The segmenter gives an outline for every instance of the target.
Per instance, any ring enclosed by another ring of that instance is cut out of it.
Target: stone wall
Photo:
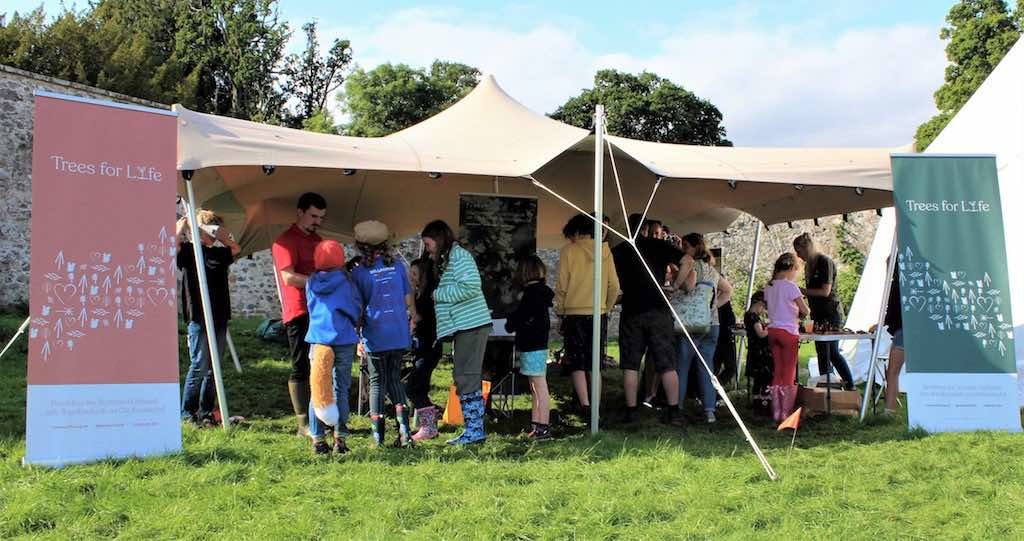
[[[162,108],[167,106],[0,65],[0,191],[3,195],[0,199],[0,309],[11,309],[27,312],[31,197],[32,140],[34,121],[34,93],[37,89],[83,97]]]

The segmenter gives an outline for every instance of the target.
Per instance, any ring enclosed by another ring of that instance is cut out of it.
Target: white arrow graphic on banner
[[[167,234],[166,227],[162,227],[159,234],[160,242],[162,243],[166,241],[168,236]]]
[[[143,274],[145,271],[146,264],[144,256],[140,256],[136,264],[136,270],[137,270],[139,274]]]
[[[62,250],[61,249],[56,257],[55,262],[55,263],[58,269],[61,269],[64,265],[64,255]]]
[[[117,309],[119,310],[117,311],[114,319],[116,327],[120,328],[124,320],[123,314],[121,309]]]
[[[63,330],[63,325],[62,320],[63,319],[58,317],[54,328],[56,338],[60,338],[62,334]]]
[[[990,275],[986,272],[985,274],[984,272],[984,282],[986,286],[986,287],[990,287],[992,282]]]
[[[108,296],[111,286],[111,280],[109,276],[106,276],[103,282],[104,294]]]
[[[115,283],[119,285],[123,277],[123,269],[121,265],[118,265],[117,269],[115,270],[114,277]]]
[[[87,309],[83,308],[82,309],[79,315],[78,320],[80,324],[80,326],[84,328],[86,324],[88,317]]]
[[[51,350],[49,341],[46,341],[43,346],[41,351],[44,361],[49,359],[50,353],[51,355]]]

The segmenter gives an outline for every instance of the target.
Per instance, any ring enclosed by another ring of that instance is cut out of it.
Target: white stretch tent
[[[190,208],[205,207],[219,212],[233,231],[239,232],[244,255],[270,246],[274,237],[295,220],[294,203],[301,192],[318,191],[329,201],[322,233],[348,239],[357,222],[370,218],[386,222],[398,237],[415,235],[427,221],[439,218],[458,224],[458,195],[467,191],[539,196],[538,245],[552,247],[563,244],[558,231],[569,216],[586,208],[608,208],[613,225],[624,224],[627,214],[647,210],[682,232],[723,230],[744,210],[762,219],[766,224],[881,207],[891,199],[890,149],[774,149],[718,148],[650,143],[608,136],[605,150],[603,132],[596,136],[530,111],[503,92],[489,76],[475,90],[450,108],[419,124],[383,138],[358,138],[318,134],[196,113],[178,106],[178,169],[182,172],[179,190],[189,196]],[[777,478],[713,374],[711,379],[772,480]],[[602,192],[614,193],[621,200],[606,204]],[[595,123],[601,130],[604,109],[599,105]],[[592,423],[595,431],[598,396],[595,392]],[[213,362],[219,364],[219,353],[212,347]],[[595,282],[602,271],[595,264]],[[603,176],[602,166],[614,174]]]
[[[1024,215],[1019,208],[1024,201],[1024,39],[1011,49],[986,80],[928,148],[925,154],[996,154],[1004,225],[1015,338],[1020,403],[1024,406],[1024,286],[1020,278],[1024,273],[1024,244],[1014,236],[1024,231]],[[851,328],[865,328],[876,320],[882,298],[886,261],[889,252],[895,224],[893,213],[889,212],[881,220],[851,311]],[[870,346],[848,346],[848,358],[855,359],[861,373],[865,373],[870,359]],[[853,327],[855,314],[859,327]]]

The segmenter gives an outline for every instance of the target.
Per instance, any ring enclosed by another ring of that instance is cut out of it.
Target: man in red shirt
[[[305,340],[309,325],[305,289],[308,276],[314,272],[314,251],[321,238],[316,232],[325,216],[327,204],[324,198],[319,194],[308,192],[301,195],[297,204],[297,218],[294,224],[277,238],[271,248],[282,301],[282,318],[287,334],[293,366],[288,382],[289,392],[300,435],[308,434],[308,417],[310,394],[309,380],[310,372],[309,347]]]

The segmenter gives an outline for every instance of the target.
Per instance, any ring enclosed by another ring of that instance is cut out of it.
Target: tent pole
[[[227,429],[230,425],[227,402],[222,376],[220,352],[213,323],[212,310],[205,268],[205,262],[201,246],[201,238],[196,220],[196,206],[193,186],[190,177],[185,179],[188,196],[188,203],[186,207],[191,234],[194,259],[196,265],[197,277],[203,309],[204,323],[211,355],[211,362],[214,374],[215,384],[222,421],[223,428]]]
[[[751,301],[754,290],[754,286],[760,247],[762,229],[760,220],[755,220],[755,233],[754,246],[749,269],[747,293],[746,305],[745,306],[746,310],[749,310],[751,306]]]
[[[602,325],[601,316],[603,307],[602,298],[603,288],[601,288],[602,280],[603,216],[603,155],[605,114],[603,105],[598,104],[594,116],[595,138],[594,186],[594,254],[593,277],[592,338],[592,360],[590,402],[591,406],[591,434],[595,436],[598,432],[601,385],[601,333]]]
[[[880,344],[887,307],[888,299],[891,291],[892,279],[897,265],[898,253],[898,242],[897,233],[894,232],[883,290],[882,301],[880,305],[873,341],[868,374],[866,380],[865,392],[860,414],[861,422],[865,419],[868,405],[871,401],[874,382],[875,369],[879,353]],[[891,392],[887,387],[886,392]]]
[[[240,364],[236,348],[234,344],[233,340],[231,336],[230,330],[226,330],[226,344],[232,357],[233,363],[237,372],[242,373],[243,371]]]

